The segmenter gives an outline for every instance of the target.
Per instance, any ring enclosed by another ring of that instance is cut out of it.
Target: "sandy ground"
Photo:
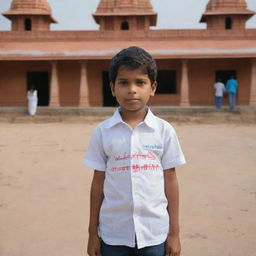
[[[29,123],[22,124],[0,123],[0,252],[0,256],[77,256],[86,255],[88,217],[89,193],[92,171],[83,167],[82,161],[88,140],[95,123],[78,123],[74,124],[62,123],[41,124]],[[174,124],[179,136],[188,164],[177,169],[180,186],[181,200],[181,236],[183,248],[182,256],[256,256],[256,125],[218,125]]]

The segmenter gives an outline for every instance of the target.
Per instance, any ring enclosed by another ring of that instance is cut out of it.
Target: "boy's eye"
[[[127,85],[127,81],[123,80],[121,80],[117,82],[119,83],[117,84],[123,85]]]
[[[142,80],[140,80],[136,82],[138,83],[136,84],[140,85],[144,85],[146,82]]]

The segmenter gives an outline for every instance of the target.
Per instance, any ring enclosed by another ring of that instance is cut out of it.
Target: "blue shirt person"
[[[226,92],[228,93],[229,101],[229,105],[230,109],[234,109],[236,105],[236,99],[238,84],[237,80],[233,77],[232,77],[227,81],[226,86]]]

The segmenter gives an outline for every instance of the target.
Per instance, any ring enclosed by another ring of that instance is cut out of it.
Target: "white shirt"
[[[37,101],[38,99],[37,94],[37,90],[31,91],[29,90],[27,93],[27,99],[30,101]]]
[[[164,189],[164,179],[163,170],[169,169],[185,163],[185,159],[179,144],[174,128],[167,122],[153,115],[149,109],[144,121],[139,124],[133,129],[122,120],[118,108],[113,116],[106,120],[96,127],[91,138],[84,163],[85,166],[94,169],[105,172],[104,191],[104,199],[100,210],[99,227],[99,233],[104,242],[110,245],[123,245],[131,247],[135,247],[135,233],[136,235],[138,248],[160,244],[166,240],[169,229],[169,216],[167,210],[167,201]]]
[[[218,82],[214,84],[215,94],[215,96],[219,97],[223,97],[223,93],[225,92],[225,85],[222,83],[220,82]]]

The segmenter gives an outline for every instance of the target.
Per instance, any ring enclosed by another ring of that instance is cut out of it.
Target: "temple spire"
[[[151,26],[155,26],[157,19],[157,15],[154,11],[152,6],[150,0],[101,0],[96,11],[93,15],[94,18],[99,25],[101,30],[147,30]]]
[[[247,4],[245,0],[210,0],[207,5],[206,10],[203,14],[201,18],[200,22],[207,22],[207,29],[216,29],[221,30],[219,29],[232,30],[238,30],[245,29],[245,22],[256,13],[247,9]]]
[[[2,14],[12,21],[12,31],[41,31],[50,30],[50,23],[56,23],[55,19],[52,16],[51,12],[51,8],[47,0],[13,0],[11,4],[10,10]]]

